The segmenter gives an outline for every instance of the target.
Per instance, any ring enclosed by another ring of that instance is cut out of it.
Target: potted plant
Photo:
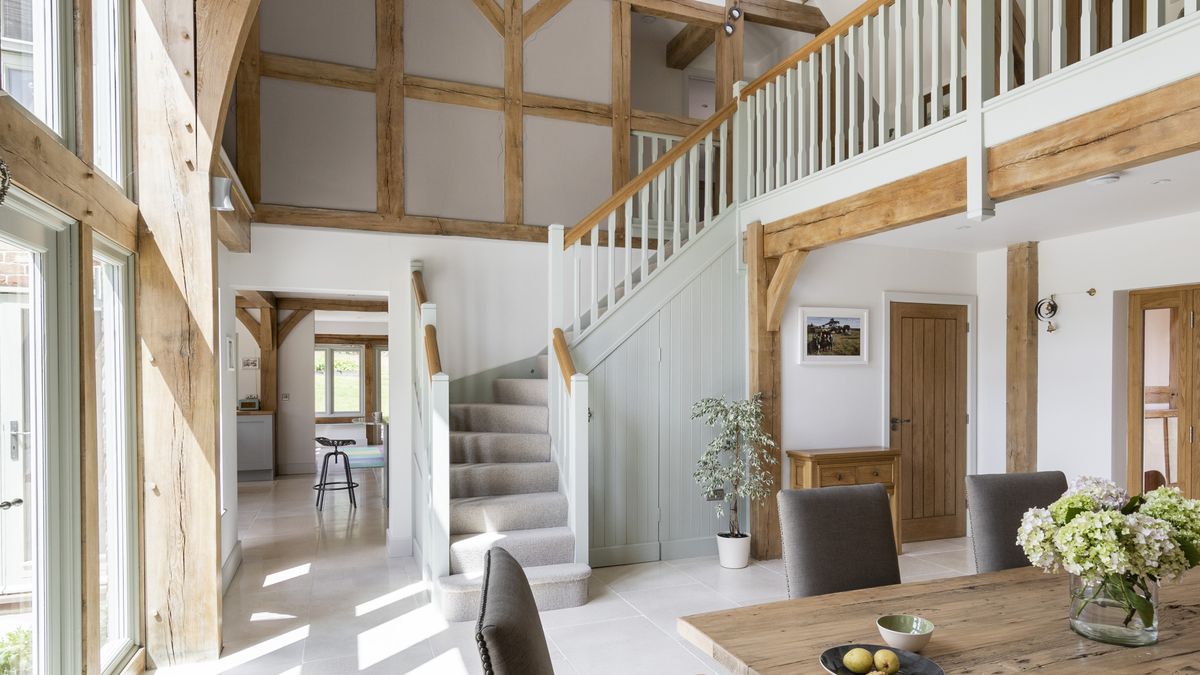
[[[738,515],[739,502],[744,498],[751,502],[770,498],[771,482],[765,468],[778,462],[773,452],[776,444],[761,428],[763,418],[762,393],[757,393],[750,400],[727,401],[723,398],[706,398],[694,403],[692,417],[715,429],[715,435],[698,461],[694,476],[707,498],[718,500],[715,507],[718,518],[725,516],[728,503],[729,531],[716,534],[720,563],[725,568],[744,568],[748,565],[751,535],[741,532]]]
[[[1184,498],[1177,487],[1165,487],[1132,498],[1111,481],[1083,476],[1048,509],[1032,508],[1024,514],[1017,541],[1033,564],[1050,572],[1065,570],[1070,574],[1070,625],[1077,632],[1093,640],[1130,646],[1154,644],[1158,638],[1158,583],[1174,580],[1200,563],[1200,501]]]

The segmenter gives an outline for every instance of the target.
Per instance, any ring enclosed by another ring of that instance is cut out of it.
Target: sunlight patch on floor
[[[470,673],[471,671],[458,648],[452,648],[440,654],[412,671],[409,675],[456,675]],[[472,653],[472,662],[477,661],[478,657]]]
[[[311,563],[306,563],[294,567],[267,575],[264,579],[263,588],[264,588],[308,574],[311,568]]]
[[[360,617],[382,608],[386,607],[405,598],[413,596],[427,589],[427,582],[421,581],[391,592],[385,594],[356,606],[355,611],[355,616]]]
[[[449,625],[433,605],[426,605],[359,633],[357,637],[358,651],[358,661],[360,670],[372,666],[396,655],[421,642],[447,629]]]

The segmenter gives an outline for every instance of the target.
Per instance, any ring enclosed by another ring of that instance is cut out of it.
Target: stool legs
[[[350,463],[348,455],[343,454],[346,483],[352,508],[357,508],[355,493],[354,489],[355,485],[352,479]]]
[[[319,511],[323,509],[323,503],[325,492],[327,479],[328,465],[331,456],[337,453],[326,453],[323,459],[322,469],[320,481],[317,487],[316,507]]]
[[[348,490],[352,508],[357,508],[356,498],[354,489],[357,485],[353,482],[349,458],[348,454],[336,449],[325,454],[323,459],[320,480],[313,488],[317,491],[316,506],[318,511],[323,510],[323,505],[326,489],[334,490],[343,489]],[[338,482],[328,483],[328,465],[331,457],[335,463],[344,462],[345,483]],[[336,487],[342,484],[346,487]],[[333,484],[335,487],[326,487]]]

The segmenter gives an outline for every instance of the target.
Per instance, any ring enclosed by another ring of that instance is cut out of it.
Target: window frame
[[[384,391],[385,379],[390,391],[390,371],[388,379],[384,377],[383,368],[383,359],[385,354],[388,354],[389,350],[387,345],[373,347],[373,351],[375,363],[374,365],[375,369],[376,401],[382,419],[386,421],[390,419],[390,413],[384,405]]]
[[[111,526],[120,526],[126,568],[122,572],[124,587],[124,639],[100,645],[102,675],[110,675],[122,669],[137,649],[140,630],[140,588],[139,509],[137,448],[136,363],[136,344],[134,298],[135,271],[133,254],[99,234],[93,233],[93,260],[118,267],[121,283],[118,301],[122,310],[118,347],[124,355],[117,374],[117,384],[123,406],[119,441],[123,444],[123,454],[120,474],[123,498],[123,517]],[[112,565],[108,568],[112,584]],[[109,608],[110,622],[114,612]],[[98,508],[106,508],[106,504],[98,504]]]
[[[130,4],[127,0],[93,0],[91,25],[93,29],[91,62],[93,71],[91,99],[92,109],[92,121],[91,138],[93,163],[102,175],[129,196],[134,193],[131,178],[133,167],[133,111],[132,83],[133,79]],[[100,116],[96,113],[99,109],[97,91],[102,86],[106,86],[102,79],[95,77],[97,59],[96,54],[101,42],[95,15],[102,2],[106,4],[111,1],[116,16],[112,22],[114,30],[109,44],[115,43],[116,58],[112,65],[118,77],[112,92],[116,110],[108,130],[116,135],[111,145],[116,158],[112,168],[115,175],[110,175],[108,169],[99,162]]]
[[[75,73],[76,55],[76,34],[74,16],[74,3],[70,0],[46,0],[46,6],[43,12],[35,12],[32,29],[33,33],[31,57],[34,65],[32,70],[35,87],[41,86],[47,98],[44,104],[46,117],[39,115],[36,97],[32,108],[27,108],[6,88],[0,87],[16,104],[71,148],[76,147],[75,113],[78,107],[76,97],[77,78]],[[45,68],[39,73],[38,67],[39,59],[45,62]],[[45,43],[42,49],[38,50],[39,38]]]
[[[318,418],[327,418],[351,416],[365,416],[366,393],[365,388],[365,347],[361,345],[325,343],[314,344],[314,352],[321,351],[325,353],[326,364],[325,397],[325,412],[314,412]],[[333,368],[334,351],[353,351],[358,352],[359,356],[358,409],[353,411],[337,411],[334,405],[335,375]]]

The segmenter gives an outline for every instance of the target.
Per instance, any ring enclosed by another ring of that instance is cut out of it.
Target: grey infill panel
[[[589,426],[590,442],[590,543],[594,565],[597,556],[608,564],[623,564],[658,559],[659,464],[658,459],[658,321],[656,316],[644,324],[589,373],[591,406],[594,416]]]
[[[734,399],[743,396],[745,376],[745,338],[744,305],[738,273],[735,249],[731,247],[666,304],[660,313],[660,337],[663,354],[660,385],[660,505],[662,516],[660,531],[664,557],[684,557],[688,551],[700,556],[715,545],[713,535],[726,527],[726,519],[716,517],[713,502],[706,501],[693,477],[696,464],[713,435],[713,431],[691,418],[690,411],[693,403],[704,397],[719,396]]]

